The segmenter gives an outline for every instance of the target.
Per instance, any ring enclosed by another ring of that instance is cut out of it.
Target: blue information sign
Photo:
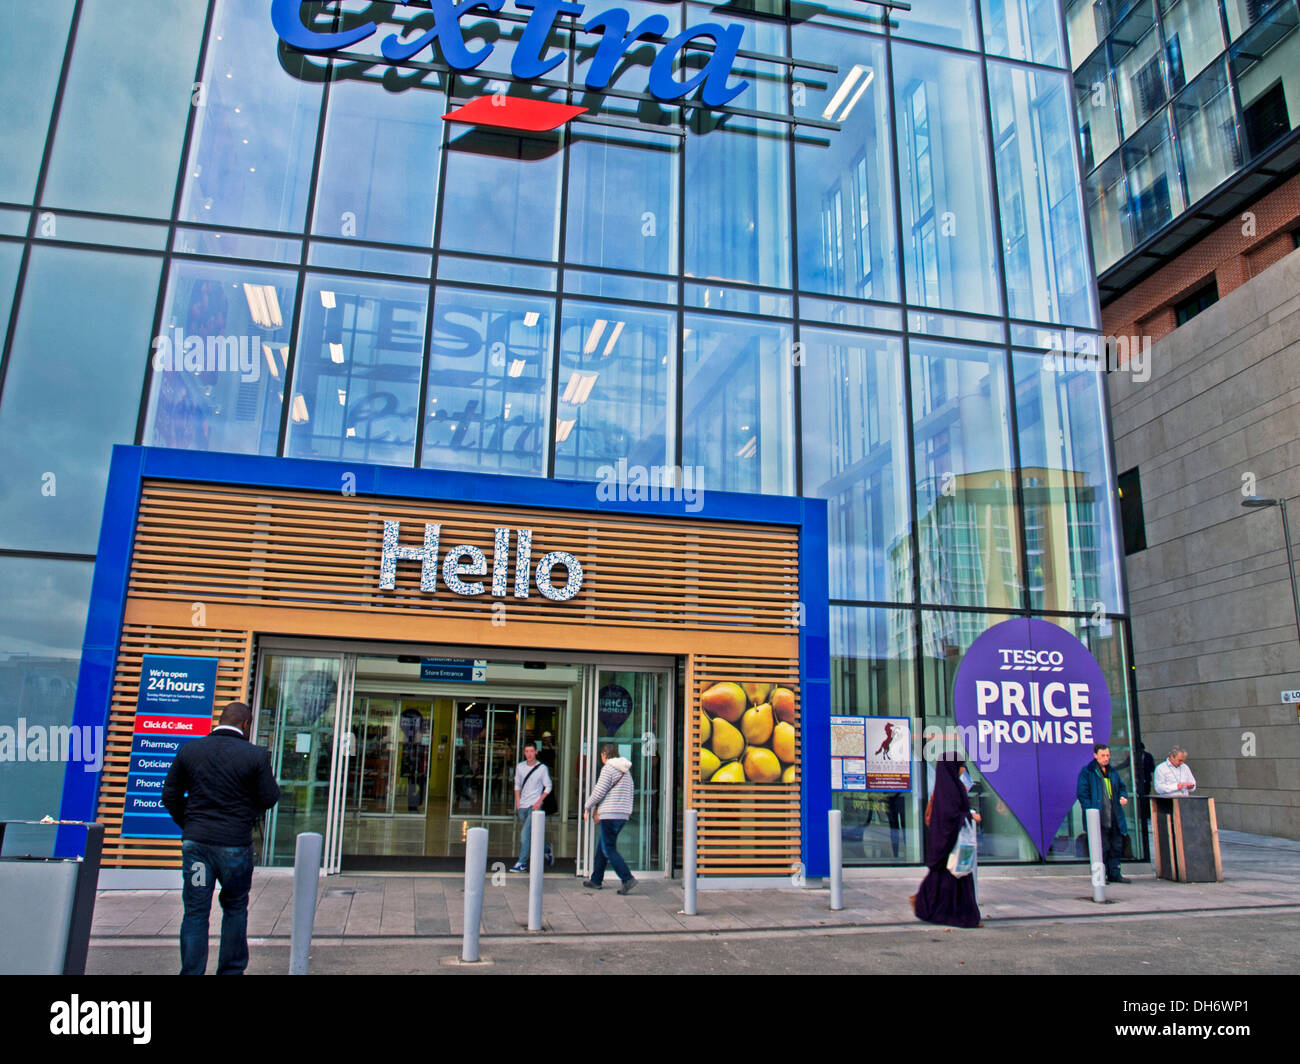
[[[424,681],[447,682],[464,682],[481,683],[486,681],[486,667],[487,663],[485,659],[453,659],[421,658],[420,679]]]
[[[143,659],[120,836],[138,838],[179,838],[182,832],[161,804],[161,787],[178,751],[186,743],[209,733],[212,723],[218,659],[146,654]]]

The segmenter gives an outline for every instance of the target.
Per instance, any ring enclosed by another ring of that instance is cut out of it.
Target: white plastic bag
[[[970,875],[974,867],[976,856],[977,837],[976,828],[973,822],[967,821],[960,830],[957,839],[947,861],[947,871],[958,879]]]

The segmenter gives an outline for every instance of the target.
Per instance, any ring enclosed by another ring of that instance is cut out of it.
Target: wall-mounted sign
[[[532,566],[532,530],[518,529],[513,560],[513,597],[527,600],[533,580],[542,596],[553,601],[566,601],[573,598],[582,587],[583,569],[577,558],[569,552],[549,552],[539,559],[534,573]],[[421,591],[436,592],[439,569],[439,544],[441,524],[427,522],[424,527],[424,545],[420,547],[399,545],[400,522],[385,520],[384,527],[379,587],[384,590],[395,589],[396,566],[399,560],[421,561]],[[455,594],[470,597],[482,595],[486,592],[485,581],[465,578],[486,576],[488,572],[487,556],[477,546],[461,544],[450,547],[441,562],[442,581]],[[494,530],[494,548],[491,572],[491,594],[498,599],[508,595],[512,563],[509,528],[499,527]],[[552,572],[557,567],[563,567],[567,574],[564,586],[556,588],[552,582]]]
[[[421,658],[420,665],[420,680],[425,681],[483,683],[486,679],[486,659],[455,659]]]
[[[1281,691],[1281,700],[1283,704],[1300,703],[1300,688],[1293,690]]]
[[[143,658],[121,828],[121,837],[151,838],[179,838],[182,833],[160,802],[163,782],[181,746],[210,732],[213,712],[218,659],[145,654]]]
[[[831,716],[830,721],[831,743],[831,791],[865,791],[867,787],[867,768],[866,751],[867,745],[866,718],[846,716]]]
[[[748,88],[748,81],[727,84],[742,41],[744,27],[740,24],[700,23],[679,33],[662,44],[650,67],[647,90],[660,101],[679,100],[699,89],[701,101],[710,108],[724,105]],[[388,34],[379,45],[382,56],[390,62],[406,61],[435,46],[439,57],[454,71],[476,70],[496,48],[490,41],[470,49],[460,19],[475,9],[491,14],[501,10],[505,0],[421,0],[420,4],[396,0],[395,6],[432,8],[433,24],[428,30],[403,39],[396,33]],[[631,17],[627,9],[613,7],[586,20],[581,29],[601,35],[584,77],[587,90],[604,90],[628,51],[662,38],[670,24],[666,14],[652,13],[629,29]],[[544,77],[565,60],[564,53],[548,49],[558,17],[583,15],[585,5],[564,0],[514,0],[514,7],[531,13],[511,55],[511,74],[520,81]],[[283,42],[303,52],[327,54],[349,48],[375,35],[379,28],[373,20],[340,32],[321,32],[308,28],[301,19],[301,0],[271,0],[271,21]],[[689,77],[679,80],[673,73],[674,64],[690,43],[702,39],[708,42],[705,61]]]
[[[1071,805],[1076,801],[1076,776],[1092,756],[1093,743],[1106,743],[1110,732],[1110,695],[1104,672],[1085,646],[1065,629],[1039,618],[1017,618],[994,626],[975,639],[958,669],[954,689],[954,714],[968,754],[1044,855]]]

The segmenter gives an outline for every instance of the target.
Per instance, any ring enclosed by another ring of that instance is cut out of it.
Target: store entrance
[[[553,860],[548,872],[588,872],[593,838],[580,813],[599,768],[594,752],[602,740],[617,739],[620,753],[634,762],[638,803],[623,846],[633,867],[649,873],[666,869],[674,803],[670,803],[673,667],[620,661],[617,669],[581,662],[434,658],[376,650],[363,653],[265,649],[259,654],[256,736],[271,751],[282,799],[267,817],[262,850],[263,864],[290,864],[297,832],[318,831],[325,837],[325,871],[460,871],[470,828],[487,828],[490,865],[514,863],[519,853],[521,824],[515,810],[514,777],[527,743],[534,744],[553,781],[556,808],[547,815],[546,838]],[[614,699],[598,713],[601,692]]]

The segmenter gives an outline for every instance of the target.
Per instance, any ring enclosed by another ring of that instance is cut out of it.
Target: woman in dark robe
[[[912,900],[917,917],[927,922],[965,928],[981,926],[981,919],[976,900],[973,874],[958,878],[948,872],[946,865],[962,826],[972,820],[978,821],[979,815],[972,812],[967,791],[960,778],[964,764],[953,759],[936,762],[935,787],[928,819],[927,858],[928,873]]]

